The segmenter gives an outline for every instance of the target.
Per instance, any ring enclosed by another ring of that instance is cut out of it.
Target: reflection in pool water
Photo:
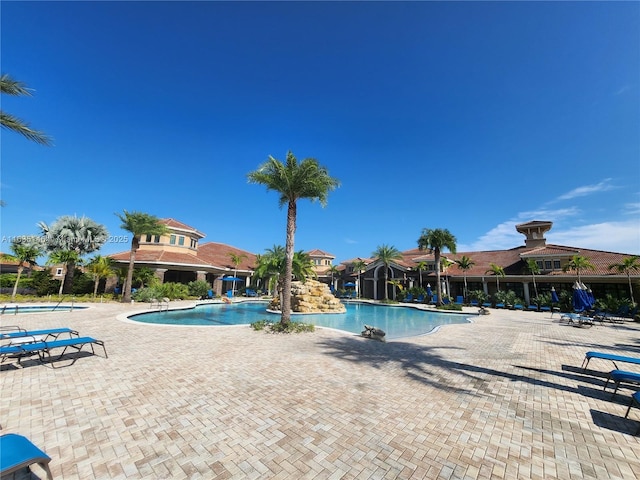
[[[387,306],[362,303],[347,303],[347,312],[343,314],[322,314],[292,315],[292,320],[345,331],[358,334],[362,331],[365,324],[377,327],[385,331],[388,339],[400,338],[425,334],[442,325],[466,323],[471,315],[426,311],[404,306]],[[200,305],[191,309],[187,309],[139,314],[128,317],[133,321],[153,324],[202,326],[207,325],[234,325],[249,324],[259,320],[279,321],[279,314],[266,312],[266,302],[245,302],[229,304],[214,304]]]

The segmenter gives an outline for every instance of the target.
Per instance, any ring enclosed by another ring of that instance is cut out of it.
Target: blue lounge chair
[[[456,299],[455,304],[458,305],[463,305],[464,301],[464,297],[462,296],[457,296]]]
[[[505,308],[505,304],[503,303],[497,303],[495,307],[496,308],[500,309],[504,309]]]
[[[58,328],[54,329],[32,330],[33,331],[20,330],[9,332],[4,332],[0,333],[0,340],[10,340],[21,339],[27,337],[45,337],[40,339],[46,341],[51,338],[56,339],[63,334],[68,333],[70,337],[79,336],[78,332],[69,328]]]
[[[2,363],[8,358],[12,356],[18,358],[18,363],[21,364],[22,357],[33,354],[37,354],[41,363],[48,363],[54,366],[53,361],[61,359],[70,348],[80,352],[85,345],[90,345],[93,356],[95,353],[94,344],[102,346],[106,358],[108,358],[104,342],[90,337],[78,337],[48,342],[42,341],[17,345],[12,345],[0,347],[0,363]],[[51,353],[52,349],[63,348],[62,352],[54,357]],[[78,357],[75,357],[70,365],[74,364]]]
[[[515,304],[513,308],[515,309],[513,310],[520,310],[520,311],[524,310],[524,309],[523,305],[519,304]]]
[[[604,389],[605,391],[611,379],[615,384],[615,388],[612,397],[615,396],[621,382],[636,384],[640,384],[640,373],[635,372],[631,372],[620,370],[614,370],[609,373],[609,376],[605,384]]]
[[[415,300],[415,302],[419,303],[423,303],[425,298],[425,296],[424,294],[420,294]]]
[[[486,308],[490,308],[492,306],[491,302],[484,302],[482,305],[482,307]]]
[[[532,311],[538,311],[538,306],[536,305],[529,305],[527,308],[527,310]]]
[[[404,299],[403,298],[402,302],[407,303],[412,302],[413,300],[413,295],[410,293],[408,293]]]
[[[625,418],[627,418],[634,403],[638,403],[640,406],[640,391],[639,391],[632,394],[631,399],[629,406],[625,415]]]
[[[601,352],[590,351],[585,354],[585,357],[582,367],[585,371],[587,367],[591,358],[596,358],[601,359],[608,360],[612,361],[616,369],[619,369],[616,362],[628,363],[640,365],[640,358],[622,356],[614,354],[605,353]]]
[[[50,457],[25,437],[17,434],[5,434],[0,437],[0,477],[5,478],[9,475],[25,468],[29,468],[33,464],[39,464],[46,473],[48,480],[54,479],[49,468]]]
[[[473,307],[478,307],[478,301],[476,300],[471,300],[470,305]]]

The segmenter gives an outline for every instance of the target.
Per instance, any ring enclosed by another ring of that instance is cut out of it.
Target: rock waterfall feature
[[[293,281],[291,285],[292,298],[291,301],[291,310],[295,313],[345,313],[346,309],[343,303],[332,294],[327,284],[314,280],[308,280],[305,282]],[[269,309],[274,310],[280,310],[280,298],[274,298],[269,305]]]

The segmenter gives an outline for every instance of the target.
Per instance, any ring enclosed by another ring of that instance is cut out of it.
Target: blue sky
[[[35,89],[33,98],[2,98],[2,108],[55,137],[55,147],[41,147],[3,129],[1,139],[2,251],[7,251],[10,236],[38,233],[37,222],[51,223],[61,215],[85,215],[106,226],[113,237],[125,235],[115,214],[125,209],[174,218],[201,230],[207,238],[257,253],[285,241],[286,209],[279,210],[277,195],[245,178],[271,155],[282,160],[289,149],[299,158],[314,157],[342,182],[325,207],[306,201],[299,202],[296,250],[322,249],[336,255],[336,262],[370,254],[382,243],[404,250],[415,248],[423,228],[447,228],[457,237],[458,251],[504,249],[525,244],[513,225],[534,219],[555,222],[547,237],[551,243],[640,255],[640,4],[636,2],[234,2],[1,2],[1,70]],[[113,241],[103,247],[102,254],[128,250],[130,245]]]

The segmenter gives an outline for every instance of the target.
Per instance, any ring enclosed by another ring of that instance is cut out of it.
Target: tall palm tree
[[[525,266],[525,270],[529,272],[532,276],[532,277],[534,288],[536,298],[538,295],[536,280],[536,275],[540,274],[540,269],[538,263],[533,259],[527,259],[526,262]]]
[[[418,246],[420,250],[429,249],[434,252],[437,280],[437,304],[442,306],[441,270],[441,265],[440,258],[442,249],[447,249],[452,253],[456,253],[456,237],[447,229],[428,229],[424,228],[418,240]]]
[[[490,268],[484,272],[486,273],[490,273],[494,275],[495,275],[496,279],[497,287],[497,291],[500,291],[499,284],[499,278],[501,277],[505,277],[505,273],[503,267],[500,266],[494,263],[490,263]]]
[[[384,244],[379,246],[378,246],[376,250],[372,253],[372,257],[376,258],[382,262],[384,266],[384,300],[388,300],[388,272],[390,264],[395,260],[398,260],[402,258],[401,252],[393,246]]]
[[[457,265],[458,269],[463,270],[464,290],[464,297],[466,300],[468,294],[467,277],[467,272],[476,264],[470,257],[464,256],[454,261]]]
[[[281,324],[288,324],[291,319],[291,282],[294,251],[297,211],[297,200],[302,199],[310,199],[312,202],[318,200],[322,207],[326,205],[329,192],[333,190],[339,186],[339,181],[329,175],[328,170],[320,165],[316,159],[306,158],[299,163],[293,153],[288,151],[285,164],[270,155],[267,161],[256,170],[248,174],[248,182],[265,185],[268,189],[279,193],[279,204],[281,208],[287,203],[286,246],[286,267],[283,282],[283,294]]]
[[[428,268],[428,262],[424,261],[422,261],[417,264],[415,268],[419,271],[420,287],[424,286],[423,285],[423,281],[422,272]]]
[[[327,270],[327,271],[330,275],[331,279],[331,287],[335,289],[334,281],[334,277],[338,274],[340,270],[337,266],[332,264]]]
[[[46,251],[51,254],[58,252],[75,252],[76,255],[67,255],[63,253],[57,258],[66,258],[66,273],[62,287],[62,293],[71,293],[75,271],[76,263],[82,256],[97,251],[106,241],[108,237],[108,232],[105,226],[85,217],[79,217],[75,216],[63,216],[59,218],[50,226],[43,222],[38,223]]]
[[[26,122],[12,115],[0,110],[0,125],[5,128],[21,135],[32,141],[42,145],[49,146],[52,144],[52,139],[44,133],[40,131],[32,129]],[[7,94],[13,96],[31,96],[31,90],[22,82],[12,78],[7,74],[3,74],[0,78],[0,93]]]
[[[237,270],[239,266],[242,262],[242,260],[247,258],[247,254],[243,254],[229,253],[229,256],[233,265],[234,265],[234,278],[238,277],[237,276]],[[236,282],[237,281],[233,280],[232,285],[232,291],[235,291],[235,286]]]
[[[122,299],[123,304],[131,301],[131,291],[136,253],[140,244],[140,236],[144,234],[151,235],[163,235],[168,233],[168,227],[164,224],[155,216],[145,213],[135,211],[130,213],[123,209],[123,214],[115,213],[122,223],[120,228],[132,233],[131,247],[129,265],[127,273],[127,278],[124,287]]]
[[[10,245],[10,249],[13,255],[3,254],[4,258],[18,263],[17,272],[17,277],[12,291],[11,302],[15,301],[18,285],[26,264],[32,266],[36,265],[37,258],[44,253],[39,243],[27,243],[23,242],[19,239],[14,239]]]
[[[577,275],[578,282],[581,283],[581,277],[580,272],[586,270],[595,270],[595,267],[586,257],[578,255],[574,255],[571,259],[563,268],[563,272],[575,271]]]
[[[67,283],[67,278],[71,275],[73,278],[73,271],[78,264],[81,263],[80,257],[76,251],[70,250],[54,250],[49,256],[47,263],[50,265],[65,264],[65,271],[60,286],[58,294],[61,295],[64,293],[72,293],[72,290],[65,291],[64,288]]]
[[[634,302],[633,292],[631,278],[631,272],[640,270],[640,256],[625,257],[621,263],[613,264],[609,265],[608,268],[610,270],[615,270],[619,273],[623,273],[627,275],[629,287],[631,301]]]
[[[362,271],[366,268],[367,264],[360,258],[356,259],[351,265],[353,270],[357,272],[358,284],[358,298],[362,297],[361,296],[362,291],[361,276]]]
[[[89,262],[86,267],[86,269],[91,275],[94,281],[94,286],[93,297],[95,300],[100,280],[114,274],[113,265],[113,261],[111,258],[99,255],[95,255]]]

